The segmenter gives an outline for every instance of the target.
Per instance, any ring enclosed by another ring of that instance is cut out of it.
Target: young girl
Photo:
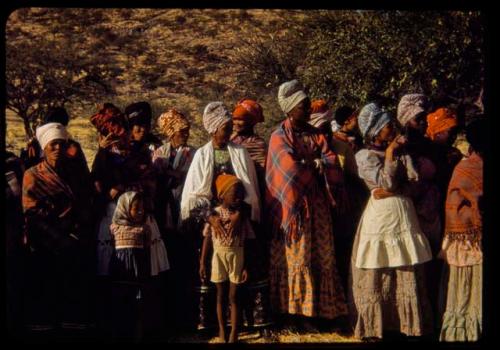
[[[150,235],[145,218],[144,203],[142,195],[137,192],[129,191],[122,194],[119,198],[110,229],[110,231],[114,238],[115,246],[115,253],[111,262],[111,272],[114,282],[114,288],[113,299],[116,307],[114,313],[117,317],[115,325],[118,336],[134,334],[138,340],[142,335],[142,315],[143,291],[143,283],[150,273],[148,250]]]
[[[210,281],[216,284],[217,292],[217,316],[219,327],[219,337],[221,341],[226,342],[225,325],[224,298],[226,282],[229,278],[229,298],[231,309],[231,331],[229,339],[230,343],[236,342],[238,335],[238,318],[239,306],[237,300],[237,292],[239,285],[247,280],[247,272],[245,267],[244,250],[246,240],[256,238],[250,224],[248,209],[244,205],[243,201],[245,193],[241,181],[234,175],[221,174],[217,177],[215,184],[217,195],[221,205],[214,209],[219,216],[222,226],[222,231],[206,223],[203,233],[204,238],[200,262],[200,276],[203,281],[207,280],[206,265],[206,258],[211,244],[213,248]],[[235,227],[231,231],[230,227]]]

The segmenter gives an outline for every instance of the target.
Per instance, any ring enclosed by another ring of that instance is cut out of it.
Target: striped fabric
[[[246,148],[249,153],[251,158],[254,162],[257,168],[260,167],[265,170],[266,159],[267,147],[265,140],[261,137],[257,135],[246,136],[240,135],[236,135],[231,138],[232,143],[238,144]]]

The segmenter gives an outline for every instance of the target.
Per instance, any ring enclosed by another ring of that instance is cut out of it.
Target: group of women
[[[249,276],[240,293],[243,322],[269,336],[269,328],[291,323],[309,327],[339,327],[351,329],[357,339],[382,339],[393,331],[408,336],[435,336],[444,341],[474,341],[480,339],[482,324],[482,177],[484,145],[484,118],[479,118],[465,128],[470,153],[463,155],[453,146],[459,126],[454,112],[447,108],[433,108],[424,94],[403,95],[398,105],[396,118],[379,104],[372,102],[357,110],[342,107],[335,114],[324,100],[310,101],[297,79],[281,84],[277,98],[284,117],[267,142],[255,133],[254,126],[265,119],[262,107],[254,99],[241,99],[230,112],[223,102],[210,102],[203,111],[203,126],[211,139],[197,150],[189,144],[190,119],[177,109],[170,109],[156,118],[156,129],[166,142],[151,134],[152,112],[149,103],[137,102],[122,110],[107,102],[90,119],[98,134],[99,149],[89,171],[81,146],[65,129],[70,117],[62,107],[51,111],[22,156],[23,163],[11,153],[7,163],[7,192],[13,219],[8,226],[8,264],[15,264],[21,253],[25,259],[7,274],[10,324],[23,324],[29,331],[82,330],[94,325],[105,334],[128,335],[128,327],[114,333],[115,326],[130,316],[143,320],[143,331],[161,335],[165,328],[210,329],[216,325],[214,285],[198,276],[203,224],[208,223],[216,232],[221,224],[217,211],[216,177],[223,174],[236,176],[243,185],[255,238],[245,258]],[[147,268],[140,292],[125,285],[115,273],[113,261],[118,258],[130,265],[135,263],[127,256],[117,254],[116,236],[112,228],[121,212],[123,194],[140,192],[148,235]],[[26,291],[22,297],[15,291]]]

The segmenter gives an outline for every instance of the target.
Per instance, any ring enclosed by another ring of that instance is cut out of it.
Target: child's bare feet
[[[225,330],[223,327],[219,329],[219,337],[218,335],[219,341],[220,341],[224,343],[226,342],[226,337]]]
[[[234,343],[238,342],[238,334],[237,332],[232,330],[230,334],[228,343]]]

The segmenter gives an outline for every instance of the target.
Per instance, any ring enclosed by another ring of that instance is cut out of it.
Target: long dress
[[[333,177],[317,175],[303,165],[303,160],[323,159],[327,172],[342,174],[336,162],[335,155],[329,148],[326,138],[312,127],[300,134],[293,131],[290,121],[286,119],[271,136],[266,168],[267,195],[266,200],[272,227],[272,235],[270,247],[270,270],[271,302],[276,312],[332,319],[347,314],[344,292],[336,267],[334,240],[330,210],[330,199],[327,194],[327,179],[333,180]]]
[[[383,332],[390,330],[397,331],[410,336],[419,336],[432,332],[432,316],[426,290],[424,262],[429,261],[432,255],[428,240],[421,231],[412,201],[405,193],[405,180],[417,178],[415,170],[411,165],[409,157],[403,157],[392,162],[385,160],[384,150],[364,149],[355,154],[360,176],[367,184],[370,190],[380,188],[399,193],[394,196],[377,200],[371,195],[359,223],[352,250],[349,298],[350,315],[354,329],[354,335],[359,338],[383,337]]]

